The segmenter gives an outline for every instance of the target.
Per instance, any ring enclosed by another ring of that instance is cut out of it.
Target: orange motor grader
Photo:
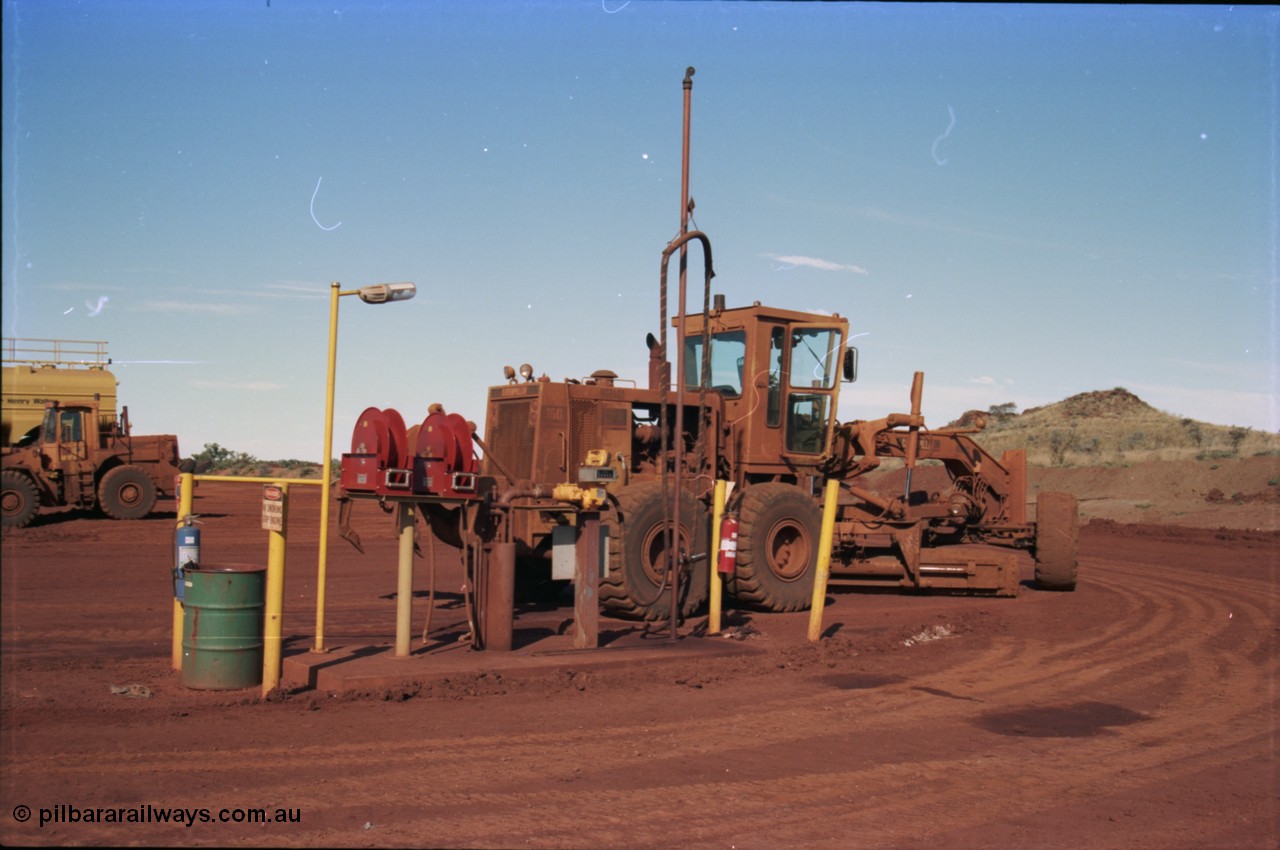
[[[709,544],[711,487],[717,478],[732,483],[726,509],[738,526],[737,565],[725,588],[741,602],[769,611],[795,611],[810,605],[818,551],[824,480],[841,481],[831,560],[832,584],[957,591],[1012,596],[1019,590],[1018,557],[1008,549],[1029,549],[1035,557],[1035,580],[1042,588],[1073,589],[1076,581],[1076,508],[1068,494],[1040,494],[1037,523],[1029,522],[1024,451],[1010,451],[995,459],[969,436],[978,428],[928,430],[920,413],[922,374],[914,376],[910,411],[868,421],[837,422],[836,414],[840,385],[855,378],[856,350],[848,346],[848,321],[839,315],[810,314],[759,305],[726,309],[720,295],[706,312],[683,317],[681,386],[669,389],[663,344],[650,337],[650,382],[642,389],[604,369],[577,381],[518,379],[490,388],[480,476],[496,492],[540,482],[542,494],[592,468],[608,484],[607,561],[599,593],[605,610],[617,616],[665,618],[673,586],[685,615],[706,601],[709,570],[703,558]],[[521,570],[545,569],[562,516],[531,504],[507,515]],[[898,493],[865,483],[887,457],[906,470]],[[680,576],[670,575],[668,546],[676,546]],[[680,496],[678,532],[670,517],[676,491]]]
[[[1076,583],[1077,509],[1070,494],[1040,494],[1034,523],[1029,518],[1024,451],[993,457],[969,436],[978,428],[929,430],[921,414],[922,373],[915,373],[908,412],[841,424],[836,417],[841,385],[856,378],[857,352],[850,346],[847,318],[764,306],[726,307],[722,295],[711,296],[712,251],[706,234],[689,228],[688,155],[691,67],[684,79],[685,111],[680,230],[661,253],[659,339],[650,334],[647,387],[602,369],[582,379],[535,379],[532,367],[506,368],[507,382],[489,388],[483,440],[469,422],[434,405],[428,419],[408,432],[395,412],[365,411],[343,463],[344,491],[380,497],[411,494],[438,539],[471,552],[495,541],[514,545],[515,579],[540,575],[567,580],[576,509],[599,513],[603,534],[599,602],[612,615],[649,620],[688,616],[708,598],[712,493],[717,479],[728,482],[727,512],[738,528],[736,566],[725,587],[740,603],[771,611],[795,611],[811,604],[826,480],[840,482],[830,564],[832,584],[1015,595],[1019,587],[1018,548],[1033,553],[1038,586],[1069,591]],[[686,314],[687,254],[691,242],[700,244],[704,271],[701,311]],[[887,491],[870,483],[885,458],[903,467],[902,480]],[[668,264],[678,253],[679,281],[676,316],[668,317]]]

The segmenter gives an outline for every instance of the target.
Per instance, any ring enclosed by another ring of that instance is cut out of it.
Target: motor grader
[[[406,430],[398,412],[365,410],[342,463],[343,496],[413,494],[437,539],[477,552],[488,540],[515,546],[516,576],[573,577],[559,562],[574,534],[574,513],[583,507],[600,513],[603,532],[599,601],[607,614],[650,621],[690,615],[708,598],[712,490],[716,480],[728,481],[727,511],[738,527],[736,567],[724,586],[739,604],[771,611],[796,611],[810,605],[818,557],[824,481],[840,482],[830,564],[832,584],[1015,596],[1019,587],[1018,548],[1032,552],[1039,587],[1070,591],[1076,584],[1076,503],[1069,494],[1040,494],[1036,522],[1029,521],[1025,451],[1008,451],[996,459],[972,439],[973,428],[928,429],[921,413],[923,374],[915,373],[907,412],[843,423],[836,419],[841,386],[856,379],[857,351],[849,345],[849,320],[838,314],[815,314],[755,304],[730,308],[710,287],[714,275],[710,239],[689,225],[688,155],[690,68],[685,79],[685,145],[680,232],[662,250],[657,338],[650,333],[647,386],[603,368],[583,378],[535,378],[531,365],[505,369],[506,382],[489,388],[483,439],[472,424],[435,406],[423,424]],[[701,311],[686,313],[688,248],[701,246],[704,274]],[[668,266],[680,257],[676,315],[668,316]],[[886,459],[901,467],[888,491],[875,474]],[[340,514],[343,534],[352,540],[347,510]]]
[[[839,315],[808,314],[756,304],[726,309],[718,296],[709,312],[684,317],[683,403],[666,386],[667,366],[660,343],[650,337],[650,384],[640,389],[607,370],[565,381],[517,380],[490,388],[480,475],[495,490],[542,481],[544,492],[590,468],[588,452],[604,453],[612,512],[605,514],[608,559],[599,594],[606,611],[623,617],[663,618],[674,584],[686,615],[706,600],[709,571],[702,557],[709,544],[711,487],[717,478],[731,483],[727,509],[739,526],[736,569],[725,587],[740,602],[771,611],[795,611],[810,605],[818,551],[824,481],[835,477],[841,483],[831,560],[832,584],[1016,595],[1019,586],[1018,559],[1007,548],[1029,549],[1036,557],[1035,579],[1042,588],[1073,589],[1075,582],[1075,503],[1067,494],[1041,494],[1038,525],[1027,520],[1025,453],[1018,449],[993,458],[970,437],[974,429],[927,429],[920,411],[923,375],[914,376],[910,411],[868,421],[837,422],[839,388],[856,377],[856,350],[847,346],[848,322]],[[522,570],[536,570],[551,558],[555,531],[565,519],[546,508],[511,512],[508,520]],[[866,482],[887,457],[904,469],[902,491],[890,494]],[[679,526],[667,519],[677,485],[682,495]],[[679,577],[670,574],[668,541],[678,549]]]

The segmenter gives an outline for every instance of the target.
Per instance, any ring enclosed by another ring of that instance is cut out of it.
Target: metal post
[[[411,615],[412,605],[415,507],[412,502],[405,501],[398,504],[399,539],[396,615],[395,657],[403,658],[410,656],[411,634]]]
[[[828,581],[840,482],[833,478],[826,482],[818,556],[808,631],[808,641],[817,641],[821,637],[823,612]]]
[[[687,269],[687,238],[680,245],[677,328],[677,394],[673,433],[675,438],[674,455],[673,492],[668,521],[667,556],[671,592],[669,629],[671,641],[678,639],[677,626],[679,620],[680,536],[683,453],[684,397],[685,384],[684,363],[684,345]],[[683,111],[680,237],[687,237],[689,214],[689,155],[692,78],[696,70],[689,65],[683,83]],[[696,530],[691,530],[692,536],[696,540]]]
[[[486,651],[506,652],[512,650],[513,642],[515,549],[515,542],[496,542],[483,547],[482,554],[485,564],[483,572],[484,616],[482,637],[483,647]]]
[[[325,423],[322,465],[322,487],[318,549],[317,604],[314,652],[325,652],[323,635],[326,581],[328,526],[331,477],[331,464],[338,311],[340,284],[335,280],[331,285]]]
[[[599,596],[598,591],[601,568],[600,545],[600,513],[596,511],[581,511],[577,517],[577,532],[575,567],[575,622],[574,647],[578,649],[593,649],[598,647],[599,617]]]
[[[717,567],[720,544],[720,527],[724,511],[726,483],[724,480],[716,480],[714,487],[711,544],[708,551],[709,587],[709,604],[708,635],[718,635],[721,630],[722,583]]]
[[[281,531],[268,531],[268,559],[266,579],[263,646],[262,696],[264,697],[279,685],[281,673],[284,581],[286,553],[286,535],[288,520],[288,483],[278,482],[282,492],[281,519]]]
[[[173,600],[172,620],[173,632],[171,650],[171,662],[173,671],[181,671],[183,664],[182,636],[184,625],[184,605],[175,596]],[[177,528],[181,528],[192,510],[193,501],[194,477],[192,473],[181,473],[178,477],[178,497]]]

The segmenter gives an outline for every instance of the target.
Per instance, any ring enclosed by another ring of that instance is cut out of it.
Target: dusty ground
[[[123,523],[64,513],[3,536],[0,839],[4,844],[75,844],[514,847],[933,847],[1275,848],[1280,840],[1278,766],[1280,574],[1280,466],[1273,459],[1036,473],[1032,483],[1082,496],[1081,586],[1074,594],[1024,591],[1014,600],[832,593],[822,642],[805,642],[806,615],[728,614],[728,625],[753,654],[596,669],[564,668],[541,678],[511,680],[491,671],[494,655],[476,653],[473,674],[365,695],[301,691],[263,702],[256,691],[204,692],[187,689],[170,669],[170,554],[173,514]],[[389,521],[370,509],[359,518],[370,552],[362,557],[337,538],[331,544],[326,631],[329,645],[390,643],[394,624],[395,556]],[[197,499],[210,560],[265,563],[258,487],[204,483]],[[314,635],[317,494],[294,488],[284,626],[293,650],[306,649]],[[432,640],[455,638],[463,618],[454,576],[443,569]],[[295,823],[219,823],[221,811],[281,808]],[[157,822],[157,810],[196,810],[191,826]],[[426,619],[425,569],[415,587],[415,630]],[[528,611],[516,624],[563,620],[565,611]],[[725,640],[697,636],[702,617],[685,626],[686,642]],[[124,685],[142,685],[149,698],[111,692]],[[606,620],[607,634],[629,628]]]

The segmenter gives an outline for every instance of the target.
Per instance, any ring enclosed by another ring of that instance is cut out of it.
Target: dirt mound
[[[1109,390],[1080,393],[1059,402],[1029,409],[1018,415],[1012,402],[993,406],[987,411],[969,410],[947,427],[982,429],[973,437],[983,448],[997,456],[1008,449],[1025,449],[1031,466],[1106,466],[1152,461],[1236,459],[1259,455],[1280,454],[1280,434],[1248,428],[1210,424],[1158,410],[1125,388],[1117,387]]]
[[[1064,419],[1095,418],[1102,417],[1117,418],[1129,416],[1143,416],[1161,413],[1124,388],[1118,387],[1110,390],[1080,393],[1059,402],[1041,407],[1030,408],[1023,412],[1024,416],[1036,413],[1050,414]]]
[[[1083,392],[1052,404],[1028,408],[1021,414],[1014,413],[1014,404],[995,405],[987,411],[969,410],[947,425],[948,428],[960,428],[983,427],[983,422],[998,429],[1002,425],[1009,425],[1023,416],[1043,421],[1102,418],[1146,417],[1152,415],[1165,415],[1145,402],[1133,393],[1121,387],[1117,387],[1110,390]]]

